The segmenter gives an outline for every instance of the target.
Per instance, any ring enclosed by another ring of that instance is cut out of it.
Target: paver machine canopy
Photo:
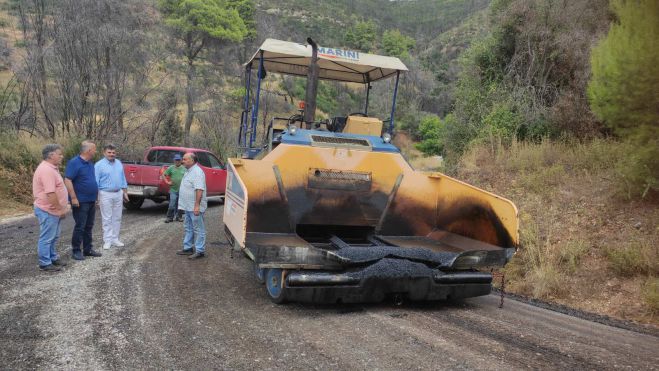
[[[395,104],[399,76],[408,69],[399,59],[334,48],[320,47],[310,40],[307,45],[267,39],[246,65],[246,93],[240,131],[241,158],[229,158],[224,223],[229,240],[253,260],[257,278],[265,282],[266,291],[273,301],[338,302],[380,301],[390,297],[413,300],[435,300],[483,295],[490,292],[492,277],[484,268],[503,266],[512,257],[518,243],[518,221],[516,208],[510,201],[437,172],[416,172],[391,142],[394,126]],[[368,89],[363,113],[321,121],[315,121],[315,92],[319,80],[325,79],[369,84],[385,78],[395,78],[390,118],[383,120],[368,115]],[[308,77],[304,114],[287,119],[283,128],[278,131],[273,119],[268,126],[267,143],[255,143],[261,80],[271,72]],[[250,99],[251,78],[257,79],[256,96]]]
[[[316,107],[316,93],[318,80],[325,80],[364,84],[366,88],[366,96],[362,112],[336,120],[329,125],[345,125],[348,119],[355,122],[374,122],[373,118],[367,119],[358,119],[358,117],[368,117],[371,84],[384,79],[395,78],[395,85],[389,120],[385,120],[387,125],[386,130],[392,135],[394,126],[395,102],[400,74],[408,70],[404,63],[398,58],[365,53],[345,49],[317,46],[310,38],[308,45],[272,39],[266,39],[259,49],[245,65],[245,92],[239,138],[240,147],[246,157],[254,157],[262,148],[256,143],[257,135],[257,124],[261,91],[261,83],[268,73],[277,73],[294,76],[308,76],[304,111],[305,117],[294,117],[294,119],[300,119],[309,124],[314,122]],[[274,118],[269,128],[276,132],[282,130],[281,122],[290,118]],[[252,71],[256,71],[256,93],[252,103],[250,95],[253,75]],[[375,130],[371,126],[371,132]]]

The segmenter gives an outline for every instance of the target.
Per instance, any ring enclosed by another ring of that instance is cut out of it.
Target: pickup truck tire
[[[128,201],[124,201],[123,206],[128,210],[136,210],[140,209],[144,201],[144,198],[139,197],[129,196],[129,200]]]

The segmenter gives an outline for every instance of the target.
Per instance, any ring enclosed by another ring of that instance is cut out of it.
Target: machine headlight
[[[452,265],[452,268],[457,269],[470,269],[475,267],[480,266],[486,261],[487,255],[487,251],[474,251],[472,252],[462,253],[460,256],[456,258]]]
[[[295,135],[297,131],[297,126],[292,124],[288,126],[288,131],[290,135]]]
[[[389,133],[384,133],[382,137],[384,143],[390,143],[392,138],[391,134]]]

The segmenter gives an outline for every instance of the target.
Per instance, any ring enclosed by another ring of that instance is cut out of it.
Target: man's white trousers
[[[99,191],[99,200],[102,219],[103,239],[105,243],[111,243],[119,240],[119,235],[121,224],[123,201],[123,191],[111,192]]]

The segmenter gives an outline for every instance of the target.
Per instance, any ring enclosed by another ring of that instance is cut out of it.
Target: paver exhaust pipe
[[[316,100],[319,76],[318,55],[317,57],[318,48],[317,43],[310,38],[307,38],[307,42],[312,46],[312,55],[310,64],[308,70],[306,90],[304,116],[304,121],[308,126],[315,120]]]

